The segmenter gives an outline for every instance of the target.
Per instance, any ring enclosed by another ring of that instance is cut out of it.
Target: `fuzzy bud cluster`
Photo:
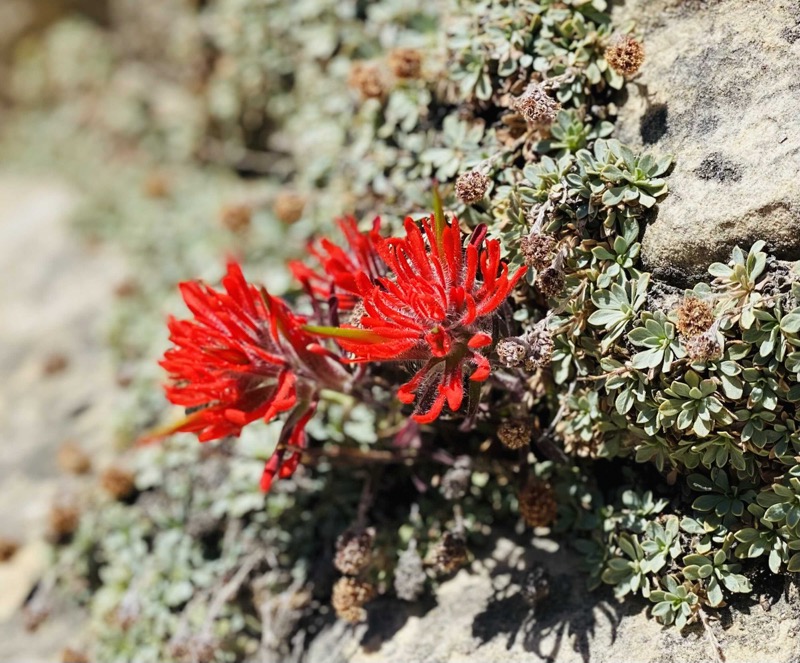
[[[415,79],[420,78],[422,71],[422,54],[418,49],[412,48],[395,48],[389,53],[388,62],[394,76],[400,79]]]
[[[352,64],[348,78],[348,86],[358,91],[363,99],[381,99],[388,93],[388,82],[380,66],[376,63],[363,61],[357,61]]]
[[[504,366],[510,368],[522,366],[525,362],[530,350],[529,344],[521,338],[517,337],[509,337],[500,340],[497,344],[496,350],[500,363]]]
[[[475,168],[459,176],[456,182],[455,191],[457,196],[463,203],[468,204],[475,203],[483,199],[490,185],[490,180],[487,176]]]
[[[336,553],[334,559],[334,566],[344,575],[357,576],[370,564],[375,535],[374,527],[360,530],[349,530],[340,535],[336,543]]]
[[[552,264],[553,256],[557,243],[556,239],[553,236],[538,232],[533,232],[521,239],[520,248],[525,264],[534,269],[540,272],[546,269]]]
[[[722,356],[723,350],[717,338],[716,330],[713,328],[699,335],[684,340],[683,345],[689,358],[694,361],[712,361],[718,359]]]
[[[523,448],[529,444],[533,431],[533,427],[530,421],[525,419],[509,419],[502,422],[498,427],[497,432],[497,436],[501,443],[509,449],[516,450]]]
[[[697,336],[707,331],[713,324],[715,320],[712,308],[707,302],[697,298],[689,296],[684,298],[676,310],[677,316],[676,328],[681,335],[687,338]]]
[[[519,511],[525,522],[532,527],[549,527],[555,520],[557,513],[557,504],[554,491],[548,482],[533,478],[527,482],[519,494]]]
[[[556,296],[561,293],[565,285],[565,280],[563,270],[555,265],[551,266],[543,270],[539,275],[536,282],[537,287],[544,297],[551,298]]]
[[[561,106],[558,102],[548,95],[542,86],[536,83],[531,83],[522,95],[515,100],[514,107],[525,119],[529,124],[536,125],[548,125],[553,123]]]
[[[611,68],[618,73],[624,76],[629,77],[635,75],[639,70],[644,60],[645,55],[644,48],[641,43],[629,35],[617,38],[608,48],[605,53],[605,58]]]
[[[364,621],[366,614],[363,606],[375,597],[376,591],[374,585],[364,580],[343,575],[335,584],[332,592],[331,603],[337,616],[350,623],[358,623]]]
[[[525,360],[525,370],[532,371],[546,366],[550,363],[554,346],[552,336],[544,323],[540,323],[533,328],[527,335],[527,341],[529,350]]]

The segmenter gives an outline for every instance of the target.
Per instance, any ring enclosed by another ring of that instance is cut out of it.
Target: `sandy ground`
[[[0,377],[0,536],[20,542],[21,548],[9,562],[0,565],[0,660],[58,660],[60,649],[71,641],[82,615],[68,612],[44,624],[34,635],[24,632],[19,608],[47,565],[47,548],[44,542],[50,505],[70,500],[81,482],[94,479],[66,476],[57,469],[56,452],[63,442],[73,440],[91,455],[94,468],[102,467],[113,454],[112,414],[118,395],[110,359],[104,347],[104,323],[115,285],[123,278],[123,262],[107,248],[86,246],[69,229],[69,217],[78,202],[77,195],[61,182],[23,179],[0,174]],[[47,364],[63,364],[63,369],[48,373]]]

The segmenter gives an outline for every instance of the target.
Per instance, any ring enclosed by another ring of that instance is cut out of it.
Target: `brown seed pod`
[[[529,526],[536,527],[549,527],[555,520],[557,513],[557,504],[554,491],[548,482],[533,477],[525,485],[519,493],[519,510],[522,517]]]
[[[233,204],[223,207],[220,213],[220,222],[224,228],[234,233],[240,233],[246,231],[250,226],[252,219],[253,210],[251,206],[246,204]]]
[[[346,576],[339,579],[334,585],[331,598],[331,604],[338,617],[354,624],[365,620],[366,614],[362,607],[376,595],[375,587],[370,583],[352,577]]]
[[[508,419],[500,423],[497,430],[497,436],[501,443],[510,449],[515,450],[521,449],[529,444],[533,431],[533,426],[529,420],[521,419]]]
[[[8,561],[15,555],[19,548],[19,543],[14,540],[0,537],[0,564]]]
[[[420,78],[422,66],[422,54],[419,50],[412,48],[395,48],[389,54],[388,62],[393,74],[400,79],[415,79]]]
[[[44,375],[48,376],[57,374],[63,372],[68,367],[69,361],[67,357],[63,353],[55,352],[47,356],[44,362],[42,369]]]
[[[712,308],[706,301],[693,297],[689,296],[684,298],[676,309],[677,317],[676,328],[681,335],[688,338],[699,335],[706,331],[711,327],[715,320]]]
[[[59,447],[56,458],[59,468],[64,472],[77,475],[85,474],[91,471],[92,464],[89,456],[75,441],[66,441]]]
[[[89,663],[89,658],[84,652],[68,647],[67,647],[62,650],[61,657],[61,663]]]
[[[66,504],[65,505],[55,504],[51,508],[49,515],[49,536],[53,542],[58,543],[65,541],[74,533],[78,526],[80,519],[80,512],[75,506]]]
[[[336,554],[334,558],[334,565],[342,574],[356,576],[368,566],[371,560],[375,534],[375,530],[371,528],[359,530],[349,530],[340,535],[336,543]]]
[[[385,75],[378,64],[364,61],[357,61],[352,63],[348,79],[348,86],[358,91],[363,99],[383,99],[388,92],[388,82]]]
[[[273,204],[273,211],[276,217],[282,222],[288,224],[294,223],[301,218],[305,207],[306,201],[304,197],[296,192],[288,191],[282,191],[276,197]]]
[[[607,49],[605,53],[605,58],[611,68],[623,76],[630,77],[636,74],[639,70],[644,60],[645,56],[644,48],[642,44],[630,35],[626,35],[617,38]]]
[[[136,490],[135,481],[135,477],[133,473],[120,467],[112,466],[105,470],[101,476],[100,481],[102,489],[113,498],[116,500],[123,500],[130,496]]]
[[[455,191],[457,196],[463,203],[468,204],[475,203],[483,199],[490,185],[490,179],[478,170],[474,169],[459,176],[455,185]]]

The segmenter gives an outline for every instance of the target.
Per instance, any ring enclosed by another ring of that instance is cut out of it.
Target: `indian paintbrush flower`
[[[319,388],[329,387],[341,389],[348,378],[347,370],[317,344],[312,336],[303,330],[306,319],[292,313],[284,302],[246,281],[238,264],[231,261],[222,283],[224,291],[217,291],[199,282],[183,282],[180,286],[183,297],[194,318],[187,320],[169,319],[170,339],[174,346],[166,352],[160,364],[171,376],[165,392],[169,401],[192,411],[169,432],[194,432],[201,442],[239,435],[244,426],[259,419],[269,422],[284,412],[289,414],[275,452],[267,464],[262,479],[262,489],[268,490],[274,476],[289,477],[296,467],[306,443],[304,428],[316,408]]]
[[[386,238],[377,248],[387,267],[387,276],[373,280],[364,272],[357,277],[365,312],[359,324],[336,329],[308,328],[312,332],[334,337],[355,362],[390,361],[415,361],[424,363],[410,380],[399,388],[398,397],[404,403],[416,402],[413,418],[420,423],[430,423],[440,415],[446,403],[452,411],[458,410],[463,402],[465,373],[473,383],[485,381],[490,375],[489,359],[479,351],[492,344],[492,317],[525,272],[524,265],[511,275],[508,266],[500,257],[501,250],[499,240],[485,240],[486,230],[482,225],[475,229],[466,244],[456,220],[446,223],[443,214],[422,220],[421,228],[410,217],[405,220],[406,238]]]

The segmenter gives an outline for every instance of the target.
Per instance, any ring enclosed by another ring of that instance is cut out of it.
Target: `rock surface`
[[[712,261],[725,260],[736,243],[747,249],[757,239],[767,239],[768,248],[784,259],[800,259],[800,115],[800,1],[782,0],[628,0],[618,13],[635,21],[645,44],[646,60],[621,110],[618,126],[619,139],[661,154],[673,153],[677,161],[669,180],[670,192],[644,237],[642,256],[646,267],[661,277],[682,285],[706,276],[706,268]]]
[[[705,663],[716,659],[703,629],[699,624],[687,628],[683,633],[673,628],[665,629],[647,616],[648,602],[641,599],[615,600],[606,588],[591,593],[585,589],[585,577],[576,571],[578,560],[550,539],[538,538],[530,542],[499,539],[493,551],[439,586],[435,603],[417,607],[397,601],[377,602],[370,607],[368,623],[352,629],[339,622],[320,633],[305,657],[308,663],[449,663],[461,662],[502,663],[550,661],[560,663]],[[800,660],[800,643],[795,636],[800,626],[800,601],[796,585],[784,585],[783,578],[774,578],[776,584],[760,603],[754,597],[739,603],[734,611],[722,610],[719,621],[710,621],[710,626],[728,663],[743,663],[758,660],[768,663],[787,663]],[[543,566],[550,578],[550,595],[534,610],[523,600],[520,589],[529,570]]]
[[[44,543],[48,511],[54,502],[64,503],[75,495],[80,482],[94,480],[60,474],[55,454],[65,440],[72,440],[89,454],[96,469],[114,456],[113,417],[119,393],[102,329],[115,286],[123,278],[123,262],[108,250],[88,247],[74,237],[67,222],[77,199],[73,191],[59,182],[24,179],[0,175],[0,262],[4,268],[0,283],[0,458],[0,537],[17,541],[23,546],[9,561],[0,565],[0,660],[54,660],[62,647],[72,643],[79,619],[74,609],[46,622],[35,635],[24,632],[19,608],[43,573],[48,557]]]

